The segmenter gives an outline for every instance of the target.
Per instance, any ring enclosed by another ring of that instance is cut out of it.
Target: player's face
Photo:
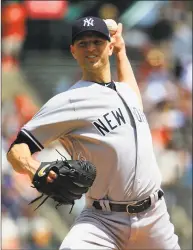
[[[77,61],[80,66],[83,70],[92,71],[103,67],[107,64],[109,63],[109,58],[112,54],[113,48],[112,44],[107,40],[105,38],[98,36],[97,35],[93,33],[92,35],[86,35],[75,41],[75,42],[71,47],[71,51],[74,57]]]

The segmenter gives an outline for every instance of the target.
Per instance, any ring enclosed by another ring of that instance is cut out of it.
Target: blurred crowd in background
[[[144,108],[151,129],[155,151],[163,180],[162,185],[172,222],[179,237],[182,249],[192,249],[192,92],[192,1],[129,1],[125,0],[113,1],[47,1],[3,0],[2,5],[2,159],[2,249],[27,249],[32,250],[57,249],[68,230],[74,218],[80,211],[85,203],[83,199],[77,202],[71,215],[68,207],[60,207],[57,211],[51,201],[47,201],[40,209],[34,212],[34,207],[27,204],[39,194],[32,188],[28,177],[15,173],[10,166],[6,159],[6,152],[20,129],[36,112],[44,102],[54,95],[66,90],[80,78],[80,72],[69,52],[71,22],[78,17],[89,15],[98,16],[105,19],[110,18],[123,23],[123,35],[126,45],[128,57],[132,65],[143,98]],[[56,141],[50,147],[34,155],[39,160],[54,160],[60,157],[54,149],[66,152]],[[111,60],[113,79],[116,80],[114,59],[112,56]]]

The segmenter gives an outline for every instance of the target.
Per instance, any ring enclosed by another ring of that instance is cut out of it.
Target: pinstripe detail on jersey
[[[41,144],[41,143],[37,141],[37,140],[30,132],[25,129],[20,130],[27,136],[28,136],[29,139],[41,150],[45,149],[44,148]]]

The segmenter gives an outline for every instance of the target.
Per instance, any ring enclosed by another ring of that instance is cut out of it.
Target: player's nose
[[[96,50],[95,49],[96,47],[95,46],[92,42],[89,42],[87,46],[87,50],[90,51]]]

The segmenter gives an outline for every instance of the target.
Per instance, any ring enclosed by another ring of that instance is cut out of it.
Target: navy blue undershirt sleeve
[[[23,143],[27,144],[30,150],[31,154],[35,154],[33,153],[40,151],[44,148],[38,140],[28,131],[24,129],[22,129],[18,134],[16,139],[11,145],[8,151],[9,152],[12,147],[16,144],[20,144]]]

